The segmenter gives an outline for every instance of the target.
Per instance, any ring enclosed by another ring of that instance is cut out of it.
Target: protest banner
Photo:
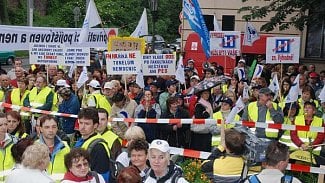
[[[67,47],[87,47],[107,49],[108,37],[118,35],[118,28],[91,28],[89,29],[86,41],[82,45],[78,44],[81,28],[65,28],[43,27],[17,26],[0,25],[0,50],[29,50],[29,43],[35,43],[44,44],[48,43],[53,44],[63,44]]]
[[[66,48],[65,53],[65,60],[63,65],[73,65],[75,62],[76,64],[76,66],[90,66],[90,48],[88,47],[69,47],[71,48]]]
[[[175,75],[176,58],[174,54],[144,54],[143,56],[142,54],[143,66],[143,74],[144,76],[151,75]]]
[[[111,51],[106,54],[107,72],[110,76],[115,74],[119,75],[126,74],[136,74],[141,64],[142,59],[140,51]]]
[[[300,49],[300,37],[268,37],[267,39],[266,52],[266,63],[272,64],[285,63],[291,63],[289,64],[295,63],[299,63]]]
[[[65,58],[65,46],[62,44],[47,44],[41,43],[43,44],[36,43],[32,43],[31,45],[30,43],[29,56],[30,64],[37,64],[56,65],[60,65],[64,64]]]
[[[240,40],[241,39],[239,31],[210,31],[210,55],[213,56],[229,56],[227,55],[239,56],[240,54],[241,49]]]
[[[125,37],[112,37],[109,39],[108,46],[108,51],[137,51],[135,50],[141,51],[142,54],[144,54],[145,50],[145,41],[143,38]]]

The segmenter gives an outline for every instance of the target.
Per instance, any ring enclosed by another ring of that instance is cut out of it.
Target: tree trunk
[[[8,4],[7,0],[0,0],[0,24],[7,24],[8,26],[9,22],[8,9]]]

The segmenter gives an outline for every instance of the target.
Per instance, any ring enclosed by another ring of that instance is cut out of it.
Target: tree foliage
[[[305,28],[305,25],[309,25],[315,23],[320,20],[324,20],[325,10],[325,4],[324,0],[272,0],[268,5],[264,6],[246,6],[239,9],[239,12],[248,12],[248,14],[244,15],[243,19],[247,20],[264,18],[274,12],[274,16],[270,18],[270,21],[261,26],[261,31],[265,31],[268,32],[273,30],[277,27],[279,27],[279,30],[283,30],[288,29],[291,25],[301,31]],[[242,0],[242,2],[246,2],[250,0]]]
[[[118,27],[120,35],[127,36],[133,32],[137,25],[143,11],[143,8],[147,8],[149,34],[152,33],[152,22],[150,10],[148,6],[148,0],[95,0],[96,5],[104,26],[105,27]],[[49,1],[43,0],[39,0],[39,3],[45,3],[46,7],[45,17],[44,12],[40,13],[35,7],[34,14],[34,26],[55,27],[75,27],[73,9],[79,6],[81,14],[78,23],[78,27],[81,27],[86,13],[86,5],[85,0],[53,0]],[[178,16],[181,9],[181,1],[177,0],[159,0],[158,5],[158,20],[156,24],[156,33],[161,35],[166,39],[170,41],[180,36],[178,33],[179,20]],[[14,25],[27,25],[27,3],[23,0],[16,0],[19,1],[19,6],[8,9],[9,15],[9,24]],[[0,3],[7,1],[5,0],[0,0]]]

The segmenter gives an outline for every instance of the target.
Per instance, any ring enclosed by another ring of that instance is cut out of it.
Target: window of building
[[[307,30],[306,53],[306,57],[313,58],[325,58],[325,17],[323,16],[319,17],[317,21],[308,25]],[[325,3],[322,3],[323,6],[315,8],[314,11],[310,11],[311,15],[313,13],[318,14],[320,10],[321,11],[325,11]]]
[[[235,16],[233,15],[223,15],[222,18],[222,30],[225,31],[234,31],[235,29]]]

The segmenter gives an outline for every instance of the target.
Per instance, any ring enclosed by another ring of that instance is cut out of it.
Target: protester
[[[11,111],[6,113],[6,116],[8,124],[7,129],[8,127],[8,133],[12,135],[17,137],[18,139],[25,138],[29,135],[26,133],[25,132],[25,128],[23,122],[21,121],[21,117],[17,111]]]
[[[187,183],[187,182],[183,177],[183,172],[181,168],[176,165],[171,161],[170,160],[170,149],[169,145],[166,141],[157,139],[150,144],[148,153],[148,157],[150,164],[150,168],[146,177],[144,183],[159,182],[170,182],[174,179],[176,183]]]
[[[275,123],[282,124],[283,122],[283,113],[280,107],[276,103],[272,102],[271,98],[271,94],[273,92],[268,88],[261,88],[259,91],[259,96],[258,101],[249,103],[247,107],[245,107],[244,112],[242,116],[242,120],[251,120],[255,122],[265,122],[272,121]],[[266,128],[267,129],[261,128],[256,128],[255,134],[256,132],[257,137],[262,138],[278,139],[281,136],[278,132],[278,130]]]
[[[204,161],[201,168],[202,172],[206,173],[209,178],[213,180],[213,182],[217,183],[230,182],[235,182],[239,180],[241,175],[243,166],[244,164],[244,160],[243,155],[245,151],[245,135],[239,132],[234,129],[226,129],[225,132],[225,136],[222,143],[218,147],[210,156],[207,161]]]
[[[57,134],[58,130],[58,123],[56,119],[52,116],[46,115],[47,116],[43,116],[40,120],[40,131],[39,140],[36,141],[39,143],[44,144],[49,148],[50,160],[49,166],[47,168],[47,173],[51,175],[56,181],[61,180],[63,175],[66,171],[66,170],[62,163],[64,161],[64,157],[70,150],[70,148],[67,142],[63,141]]]
[[[276,141],[272,141],[266,150],[266,160],[264,169],[257,175],[250,176],[249,179],[245,181],[245,183],[260,182],[271,182],[269,183],[278,182],[284,182],[301,183],[298,179],[294,177],[289,175],[285,175],[284,172],[286,169],[289,162],[289,149],[286,145]]]
[[[118,137],[114,132],[113,133],[110,126],[108,123],[108,114],[106,110],[101,108],[98,109],[99,123],[97,129],[96,128],[97,133],[101,134],[103,138],[107,143],[111,153],[110,155],[111,159],[115,160],[117,157],[122,151],[122,147]]]
[[[88,151],[89,151],[90,155],[92,158],[89,163],[90,163],[90,169],[97,172],[103,176],[106,181],[110,180],[109,174],[110,176],[109,162],[110,164],[109,156],[110,158],[110,152],[105,141],[100,134],[96,133],[96,129],[99,123],[99,118],[97,109],[91,108],[86,108],[79,111],[79,115],[78,113],[79,129],[81,135],[81,139],[75,143],[75,147],[80,147]]]
[[[191,127],[191,139],[190,148],[196,150],[210,152],[211,150],[212,138],[212,134],[215,135],[219,133],[221,133],[220,132],[216,124],[192,124]],[[209,89],[208,90],[204,90],[198,93],[198,101],[196,105],[195,106],[195,112],[194,117],[200,119],[212,119],[213,117],[213,110],[211,102],[210,104],[211,98],[211,93]]]
[[[176,123],[178,124],[159,124],[159,127],[160,139],[168,141],[169,144],[174,147],[179,147],[188,148],[189,146],[189,142],[190,140],[188,135],[190,132],[190,125],[186,124]],[[185,110],[182,108],[178,106],[176,97],[171,97],[167,99],[167,112],[162,114],[161,118],[166,119],[186,119],[190,118],[189,113]]]
[[[21,161],[22,163],[22,158],[23,154],[28,146],[34,144],[34,140],[29,138],[22,138],[24,139],[20,139],[17,143],[12,146],[11,151],[12,156],[15,162],[15,164],[13,170],[17,168],[21,168],[22,166]]]
[[[43,144],[35,143],[35,144],[28,146],[23,154],[22,159],[22,165],[24,165],[20,168],[14,169],[6,179],[6,183],[16,183],[20,182],[29,183],[54,183],[55,181],[49,177],[45,171],[49,164],[50,163],[49,150],[47,146]]]
[[[62,179],[61,183],[105,183],[104,179],[101,175],[96,172],[92,171],[90,171],[91,157],[88,151],[84,149],[80,148],[74,148],[76,149],[72,149],[69,153],[65,155],[64,160],[64,164],[66,168],[68,171],[64,174],[64,178]]]
[[[141,176],[139,174],[140,172],[138,168],[134,166],[130,166],[123,169],[122,169],[117,178],[117,182],[120,183],[141,183],[142,181]]]
[[[149,90],[148,90],[144,92],[144,95],[139,105],[136,107],[135,112],[135,117],[138,118],[148,118],[159,119],[161,115],[161,110],[160,106],[153,97],[153,93]],[[157,125],[156,124],[152,124],[140,123],[136,125],[140,126],[143,129],[146,135],[146,138],[149,143],[151,142],[158,137]]]
[[[167,91],[164,92],[160,94],[159,98],[159,102],[161,109],[162,113],[165,113],[167,110],[167,106],[166,102],[169,97],[175,96],[177,92],[176,89],[177,89],[176,85],[177,81],[175,80],[167,80],[165,84],[167,88]]]

